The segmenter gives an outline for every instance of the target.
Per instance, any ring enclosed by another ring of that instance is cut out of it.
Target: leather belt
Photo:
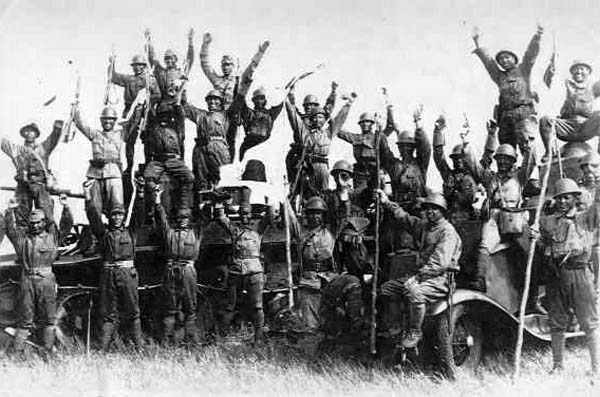
[[[38,267],[31,269],[27,274],[27,276],[46,277],[53,274],[52,267]]]
[[[132,260],[121,260],[123,261],[119,261],[104,263],[103,267],[106,268],[133,268],[134,266],[134,261]]]
[[[308,271],[321,272],[332,271],[333,267],[331,261],[329,260],[330,261],[323,262],[319,262],[303,263],[303,271]]]
[[[155,154],[151,154],[149,157],[149,161],[158,161],[162,162],[171,159],[176,159],[180,158],[180,154],[178,153],[167,153],[163,154],[159,154],[161,155]]]
[[[195,260],[177,259],[168,259],[167,262],[167,266],[187,266],[194,267]]]

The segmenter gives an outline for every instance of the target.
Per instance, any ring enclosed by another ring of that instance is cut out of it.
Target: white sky
[[[261,40],[271,39],[271,45],[255,76],[255,87],[262,85],[267,88],[271,102],[280,101],[281,95],[276,89],[292,76],[321,62],[327,65],[326,69],[297,86],[298,101],[307,93],[315,93],[324,101],[332,79],[339,82],[341,92],[356,91],[359,95],[345,126],[358,133],[357,118],[363,110],[384,111],[379,88],[385,84],[395,105],[396,116],[403,128],[412,128],[410,116],[416,104],[424,103],[426,124],[429,134],[437,114],[444,111],[448,120],[449,145],[458,142],[463,111],[468,114],[472,125],[471,140],[478,150],[483,146],[486,121],[497,98],[497,89],[472,51],[471,30],[475,24],[482,30],[481,43],[495,52],[501,48],[510,48],[521,56],[539,21],[547,30],[532,78],[541,98],[539,114],[556,114],[564,96],[562,81],[573,58],[585,58],[593,62],[600,48],[599,20],[600,8],[597,1],[426,1],[340,0],[291,2],[281,0],[223,1],[128,1],[40,0],[35,1],[0,1],[0,51],[4,60],[0,65],[0,117],[1,133],[17,141],[20,126],[32,119],[38,120],[45,134],[55,118],[67,118],[75,83],[74,70],[79,69],[83,80],[81,103],[84,115],[91,125],[99,126],[98,116],[104,91],[106,60],[112,44],[116,47],[118,72],[130,73],[129,60],[133,54],[142,52],[144,28],[151,28],[156,49],[160,57],[167,47],[174,48],[183,59],[188,27],[195,27],[196,57],[188,87],[188,99],[197,106],[204,107],[204,96],[210,87],[200,68],[198,55],[203,32],[209,31],[213,34],[212,58],[217,68],[223,52],[235,54],[244,68]],[[63,187],[79,190],[91,151],[89,143],[80,134],[68,145],[61,143],[51,158],[51,166]],[[268,143],[248,152],[246,157],[265,160],[273,182],[280,183],[291,134],[284,111]],[[559,55],[557,76],[552,90],[548,91],[540,80],[552,50],[552,32],[556,32]],[[6,156],[0,154],[0,185],[14,185],[12,165]],[[352,159],[351,147],[335,138],[330,157],[330,163],[340,158]],[[186,142],[189,162],[196,128],[188,123]],[[432,162],[429,172],[430,186],[440,188],[440,177]],[[42,103],[54,95],[59,97],[51,106],[42,109]],[[9,194],[1,193],[0,208],[4,208]],[[118,108],[123,106],[120,90]]]

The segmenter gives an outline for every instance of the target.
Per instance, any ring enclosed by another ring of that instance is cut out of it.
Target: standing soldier
[[[540,133],[546,149],[545,157],[547,157],[550,149],[548,146],[552,135],[552,124],[554,123],[557,138],[563,141],[572,142],[579,142],[587,140],[600,135],[600,112],[594,112],[593,107],[594,100],[600,95],[600,81],[593,84],[589,81],[589,76],[592,72],[592,68],[589,63],[582,61],[574,61],[569,70],[571,74],[571,78],[565,80],[566,93],[566,97],[560,112],[560,116],[556,118],[552,118],[547,116],[542,117],[540,121]]]
[[[301,112],[296,108],[297,113],[302,117],[306,125],[310,127],[310,117],[313,110],[321,107],[319,99],[314,94],[308,94],[304,97],[302,105],[303,112]],[[328,117],[333,113],[333,111],[337,97],[337,90],[338,86],[337,82],[333,81],[331,83],[331,89],[330,93],[326,99],[325,103],[322,107],[327,113]],[[295,82],[290,89],[288,96],[291,104],[295,106]]]
[[[579,164],[583,174],[579,184],[583,189],[580,200],[583,208],[585,209],[600,201],[600,156],[597,152],[592,152],[580,159]],[[600,229],[595,231],[592,246],[591,256],[594,272],[594,285],[599,286],[598,282],[600,274]]]
[[[4,137],[0,137],[0,149],[10,157],[17,171],[15,178],[17,182],[15,194],[21,214],[26,220],[33,206],[43,211],[46,219],[53,219],[53,202],[46,188],[53,182],[53,176],[48,168],[49,158],[59,141],[64,121],[55,120],[51,134],[40,144],[35,141],[40,135],[40,130],[36,123],[27,124],[20,129],[20,134],[24,139],[24,145],[14,144]]]
[[[320,107],[312,110],[310,127],[306,125],[290,101],[289,97],[284,101],[289,121],[292,128],[294,143],[305,155],[302,160],[302,153],[298,153],[297,158],[286,158],[286,162],[293,160],[294,164],[287,164],[288,170],[293,172],[290,176],[290,181],[296,181],[296,172],[304,172],[303,169],[307,168],[308,188],[305,192],[311,195],[319,195],[328,189],[329,183],[328,156],[332,138],[338,134],[348,115],[352,103],[357,94],[353,94],[327,126],[328,113]],[[296,190],[301,186],[295,186]],[[296,192],[289,192],[295,195]]]
[[[120,317],[124,319],[131,333],[132,340],[137,347],[142,347],[142,334],[138,294],[138,274],[134,265],[135,249],[135,226],[129,227],[124,226],[125,212],[123,207],[113,207],[109,216],[108,227],[103,224],[100,213],[92,203],[92,186],[96,181],[88,180],[83,185],[85,200],[85,209],[91,229],[100,244],[103,265],[101,272],[99,285],[100,297],[100,314],[102,318],[101,349],[105,351],[109,348],[113,333]],[[142,192],[138,192],[138,198],[136,198],[136,205],[143,200]],[[139,209],[134,209],[135,212],[139,214]]]
[[[497,53],[495,59],[492,59],[485,48],[479,46],[479,32],[477,27],[472,37],[476,48],[474,52],[480,59],[492,79],[499,89],[499,102],[495,109],[494,119],[498,120],[500,130],[499,135],[500,144],[508,143],[515,148],[518,144],[522,151],[530,146],[535,134],[536,119],[535,103],[538,97],[531,89],[530,78],[532,69],[540,50],[540,40],[544,29],[538,24],[537,31],[532,38],[524,55],[521,64],[515,52],[507,50],[502,50]]]
[[[156,57],[153,45],[151,43],[151,35],[149,29],[144,32],[148,45],[148,55],[150,64],[154,69],[154,74],[163,100],[174,97],[176,92],[182,89],[183,80],[187,80],[188,76],[193,64],[194,56],[193,40],[194,34],[194,30],[190,28],[188,35],[188,46],[186,58],[183,70],[177,65],[178,58],[173,50],[167,49],[164,54],[164,67]]]
[[[247,106],[245,98],[238,93],[234,101],[233,108],[241,117],[242,124],[246,135],[240,147],[239,160],[242,161],[245,153],[247,150],[264,142],[270,137],[274,123],[283,108],[283,102],[268,109],[266,108],[267,102],[264,88],[259,88],[253,92],[252,101],[254,105],[254,110]]]
[[[597,285],[594,285],[594,277],[590,255],[592,239],[599,226],[598,207],[597,203],[581,213],[577,208],[577,201],[581,191],[574,180],[564,178],[556,181],[554,198],[557,204],[557,212],[542,219],[539,231],[531,227],[531,237],[536,238],[541,234],[540,245],[544,247],[547,254],[546,259],[554,273],[552,279],[545,287],[548,300],[552,342],[553,362],[553,372],[563,370],[563,354],[565,342],[565,333],[570,323],[571,309],[575,314],[581,328],[586,334],[588,347],[590,352],[592,373],[598,374],[598,351],[599,345],[597,303]]]
[[[92,202],[98,212],[109,216],[113,207],[123,207],[123,185],[121,172],[122,168],[120,157],[123,142],[128,140],[127,132],[122,129],[113,129],[117,118],[117,112],[112,107],[105,107],[100,115],[100,122],[103,130],[92,130],[81,117],[79,108],[77,106],[74,117],[74,121],[77,127],[92,144],[92,158],[86,175],[87,179],[92,179],[96,181],[92,186]]]
[[[165,296],[165,311],[163,319],[163,343],[172,343],[174,338],[174,331],[177,314],[181,311],[184,316],[184,325],[186,337],[194,344],[199,343],[199,337],[196,324],[197,294],[197,279],[195,267],[195,262],[198,256],[200,243],[200,234],[189,225],[191,212],[189,208],[179,210],[176,227],[171,227],[165,210],[161,203],[161,191],[157,186],[154,190],[155,216],[157,225],[162,241],[164,254],[166,258],[166,265],[162,283]]]
[[[254,328],[254,343],[260,343],[263,339],[264,318],[263,305],[264,270],[260,258],[261,241],[264,233],[269,224],[271,218],[269,209],[255,229],[250,223],[251,212],[250,199],[251,190],[245,186],[242,192],[242,200],[239,207],[240,225],[233,225],[224,213],[217,220],[230,235],[233,247],[232,256],[232,261],[228,267],[227,274],[227,299],[226,312],[224,316],[224,326],[230,326],[234,316],[236,306],[239,302],[244,289],[247,294],[247,301],[251,311],[251,318]]]
[[[381,295],[387,297],[402,296],[406,298],[408,302],[409,319],[408,328],[402,340],[402,345],[406,348],[414,348],[422,338],[422,326],[426,312],[426,303],[433,303],[445,298],[449,292],[447,272],[458,270],[458,261],[462,248],[462,243],[458,234],[452,225],[445,217],[447,206],[443,195],[436,193],[429,194],[422,202],[422,207],[425,213],[425,220],[411,215],[398,204],[390,201],[385,193],[379,189],[378,194],[383,206],[399,221],[406,224],[406,228],[413,230],[414,240],[418,242],[420,254],[417,262],[418,271],[407,278],[387,281],[381,286]]]
[[[234,73],[235,64],[234,57],[230,55],[223,55],[221,62],[221,67],[222,75],[218,75],[210,61],[209,48],[212,38],[211,33],[205,33],[200,53],[200,59],[202,70],[213,86],[214,90],[219,91],[223,99],[223,108],[228,109],[234,99],[234,89],[237,77]],[[249,64],[242,74],[240,80],[240,85],[241,89],[238,93],[244,98],[252,81],[254,73],[270,44],[269,40],[259,44],[257,53],[252,58]]]
[[[19,204],[14,202],[9,205],[7,213],[7,235],[15,247],[16,263],[21,267],[20,296],[17,305],[20,317],[20,328],[17,334],[15,343],[17,350],[21,350],[24,342],[30,332],[36,328],[42,332],[43,345],[48,353],[54,347],[55,331],[57,288],[55,277],[52,270],[52,265],[58,255],[57,249],[59,234],[53,218],[46,218],[44,211],[35,208],[28,214],[28,227],[21,227],[17,224],[15,210]]]

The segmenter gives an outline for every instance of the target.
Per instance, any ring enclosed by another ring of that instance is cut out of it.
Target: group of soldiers
[[[107,106],[100,114],[101,130],[89,127],[76,108],[73,122],[92,145],[92,156],[84,185],[85,208],[103,263],[99,288],[102,323],[101,347],[108,350],[119,318],[125,319],[135,345],[142,345],[137,273],[134,264],[137,229],[150,221],[160,237],[161,252],[165,259],[163,331],[165,343],[173,339],[176,315],[180,310],[185,318],[185,332],[191,342],[198,342],[196,263],[202,237],[202,209],[217,197],[221,166],[233,162],[237,127],[242,125],[246,134],[239,153],[240,161],[248,149],[266,142],[284,106],[294,138],[285,160],[290,185],[289,198],[302,209],[304,223],[293,217],[288,225],[298,247],[299,274],[294,308],[306,329],[336,335],[343,332],[363,337],[371,277],[367,276],[380,269],[377,304],[385,314],[404,304],[408,319],[400,343],[405,348],[413,348],[420,342],[427,305],[446,298],[450,290],[449,274],[461,270],[471,288],[486,292],[486,271],[495,252],[507,244],[528,253],[536,239],[545,261],[555,272],[546,289],[551,325],[555,369],[562,368],[564,337],[572,310],[587,335],[593,371],[598,371],[598,345],[596,300],[598,280],[598,183],[600,179],[600,158],[594,151],[581,159],[582,181],[563,178],[556,183],[555,194],[538,228],[532,227],[524,202],[540,194],[540,181],[533,144],[538,126],[536,110],[537,96],[531,89],[530,75],[539,51],[543,29],[539,25],[521,61],[513,51],[501,50],[493,59],[479,43],[479,31],[474,33],[475,52],[499,89],[499,101],[487,126],[487,137],[482,157],[478,161],[466,140],[452,148],[449,165],[445,156],[446,120],[442,115],[435,121],[431,142],[423,124],[423,106],[413,112],[414,130],[402,130],[394,120],[392,105],[387,105],[385,124],[376,113],[366,112],[359,115],[359,133],[347,131],[344,126],[356,94],[342,98],[345,102],[333,117],[338,87],[334,82],[324,106],[313,94],[303,98],[303,112],[295,106],[294,87],[304,76],[290,80],[283,102],[268,109],[265,90],[259,87],[252,94],[253,109],[245,101],[255,72],[270,43],[262,42],[242,75],[236,76],[234,56],[222,56],[220,74],[211,66],[209,52],[212,36],[204,34],[200,55],[202,70],[214,88],[206,94],[206,109],[197,108],[186,99],[185,90],[194,59],[193,30],[189,31],[187,59],[181,68],[173,50],[164,51],[164,66],[156,58],[149,31],[145,32],[147,56],[135,55],[131,60],[133,75],[114,72],[114,56],[110,60],[111,82],[124,88],[123,122],[117,124],[117,111]],[[40,128],[33,123],[20,129],[25,142],[19,146],[2,138],[2,150],[11,157],[17,170],[15,200],[10,203],[4,222],[23,270],[20,299],[22,320],[17,340],[26,338],[34,323],[43,327],[45,347],[52,349],[57,292],[51,265],[56,258],[60,232],[53,219],[48,158],[62,135],[63,123],[57,120],[49,137],[39,145]],[[231,325],[236,307],[244,295],[249,302],[256,343],[263,340],[264,318],[263,304],[264,268],[261,262],[261,237],[278,215],[276,209],[268,208],[258,224],[250,222],[252,214],[247,188],[234,223],[223,208],[214,204],[213,219],[231,236],[232,254],[226,270],[226,304],[220,319],[225,326]],[[542,163],[553,156],[556,138],[566,141],[585,141],[600,134],[599,115],[591,108],[600,88],[588,81],[592,68],[588,62],[575,61],[569,70],[571,77],[566,80],[567,96],[558,118],[542,117],[538,129],[547,150]],[[459,264],[464,243],[454,225],[465,220],[477,220],[482,224],[476,259]],[[335,136],[352,145],[355,164],[340,159],[329,169],[329,149]],[[191,171],[184,161],[185,118],[197,124]],[[427,173],[433,148],[434,162],[444,181],[441,194],[427,188]],[[134,172],[134,145],[139,135],[144,146],[144,163]],[[380,257],[374,260],[365,241],[378,228]],[[529,310],[542,311],[534,284]],[[390,149],[387,137],[396,134],[399,157]],[[167,205],[162,198],[168,188],[173,199]],[[127,164],[123,170],[120,154],[124,145]],[[407,253],[414,255],[411,266],[406,264]],[[329,188],[330,176],[336,187]]]

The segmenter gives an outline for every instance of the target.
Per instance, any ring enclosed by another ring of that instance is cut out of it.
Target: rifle
[[[289,225],[289,204],[287,198],[285,198],[285,202],[283,204],[285,234],[286,240],[286,260],[288,275],[288,286],[289,290],[288,297],[288,307],[291,311],[294,305],[293,288],[292,262],[291,251],[291,239]],[[287,187],[288,183],[287,178],[284,174],[284,186]]]
[[[63,141],[66,143],[70,142],[74,137],[76,131],[73,125],[73,121],[75,116],[75,114],[79,101],[80,94],[81,88],[81,77],[78,73],[77,77],[75,93],[74,97],[74,101],[71,105],[70,113],[69,117],[65,123],[64,122],[63,128],[61,133],[63,136]]]
[[[463,126],[463,132],[460,133],[460,136],[462,141],[463,147],[465,146],[466,142],[465,143],[466,138],[470,132],[470,123],[466,113],[463,113],[464,121],[462,128]]]
[[[110,93],[113,86],[112,83],[112,75],[114,71],[115,56],[114,52],[114,45],[111,49],[111,53],[110,60],[107,72],[107,79],[103,103],[106,107],[109,103],[112,103],[110,99]]]
[[[52,188],[53,189],[48,189],[48,191],[50,195],[59,196],[63,194],[71,198],[78,198],[83,199],[85,198],[83,193],[75,193],[68,189],[64,189]],[[0,191],[15,191],[16,189],[15,187],[7,186],[0,186]]]
[[[379,257],[380,246],[379,241],[380,207],[379,195],[376,195],[375,200],[375,253],[371,296],[372,294],[371,309],[370,334],[370,351],[374,356],[377,352],[376,347],[377,312],[376,306],[378,277]],[[375,143],[377,187],[379,188],[379,177],[381,167],[380,150],[379,150],[381,135],[381,124],[377,122],[378,114],[375,115],[376,122],[375,124],[377,129],[376,132]],[[382,93],[386,102],[387,102],[387,94],[384,88],[382,89]]]

